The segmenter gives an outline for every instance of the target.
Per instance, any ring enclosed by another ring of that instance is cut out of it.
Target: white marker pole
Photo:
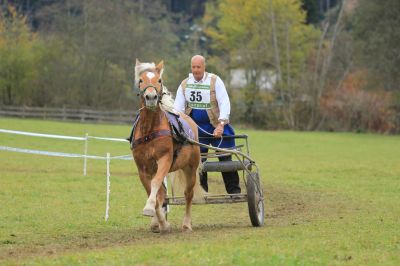
[[[85,138],[84,156],[84,166],[83,173],[85,177],[87,173],[87,160],[88,144],[88,133],[86,133]]]
[[[107,153],[107,180],[106,195],[107,193],[106,200],[106,206],[105,219],[106,223],[109,217],[109,208],[110,190],[110,153]]]

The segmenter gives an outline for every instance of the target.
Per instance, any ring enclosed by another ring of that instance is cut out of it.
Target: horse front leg
[[[186,201],[186,205],[184,218],[183,221],[182,228],[184,232],[192,232],[191,215],[192,202],[194,194],[194,190],[196,179],[196,168],[189,168],[184,170],[186,181],[186,187],[184,193]]]
[[[163,205],[166,195],[166,190],[161,188],[160,188],[157,195],[157,200],[159,205],[156,204],[156,216],[154,216],[151,218],[151,222],[150,227],[151,231],[155,233],[161,233],[159,220],[158,216],[166,217],[166,213],[162,206],[163,206],[162,203]],[[161,206],[161,214],[158,214],[157,216],[157,206]],[[166,231],[165,228],[164,231]]]
[[[170,224],[165,220],[165,215],[162,209],[162,205],[165,195],[161,195],[157,201],[157,196],[162,185],[163,179],[168,173],[171,165],[171,161],[170,156],[164,156],[157,161],[157,171],[151,181],[151,191],[145,206],[143,210],[143,215],[148,216],[157,216],[161,233],[170,231]]]
[[[151,184],[152,174],[147,172],[146,172],[145,168],[138,168],[140,180],[142,184],[146,191],[148,197],[150,196],[151,190]],[[151,231],[155,233],[160,233],[159,223],[158,219],[156,215],[153,215],[151,219],[150,228]]]
[[[156,176],[154,176],[150,183],[150,193],[146,202],[146,204],[143,210],[143,215],[146,216],[154,217],[156,214],[157,197],[156,197],[161,184],[159,184],[158,179],[157,181]]]

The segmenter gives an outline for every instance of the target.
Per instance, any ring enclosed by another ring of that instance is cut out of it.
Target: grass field
[[[82,174],[83,159],[51,157],[0,151],[0,265],[78,265],[262,265],[400,265],[400,137],[368,134],[301,132],[272,132],[239,129],[237,133],[249,134],[251,154],[259,166],[264,190],[266,210],[266,225],[258,229],[251,226],[246,203],[218,205],[194,205],[193,210],[193,234],[184,234],[180,229],[183,216],[183,207],[172,206],[168,219],[172,226],[172,233],[165,235],[154,234],[149,231],[149,218],[141,216],[146,197],[138,178],[136,168],[132,161],[111,161],[111,198],[110,217],[107,224],[104,220],[106,193],[106,163],[100,160],[89,160],[87,177]],[[89,135],[125,138],[130,130],[130,126],[100,125],[0,118],[0,128],[75,136]],[[5,146],[72,153],[83,153],[83,142],[12,135],[0,133],[0,146]],[[104,156],[107,151],[113,156],[130,154],[129,144],[94,140],[89,141],[89,154]],[[215,176],[210,189],[218,190],[223,185],[219,176]]]

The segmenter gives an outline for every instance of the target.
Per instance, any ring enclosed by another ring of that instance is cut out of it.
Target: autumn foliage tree
[[[209,4],[204,21],[207,27],[207,33],[213,40],[213,48],[218,51],[229,55],[226,65],[230,68],[243,68],[246,73],[245,77],[247,86],[243,89],[245,102],[247,107],[245,111],[247,120],[253,122],[262,122],[266,112],[256,107],[262,98],[259,86],[260,80],[270,79],[270,82],[275,82],[275,103],[282,105],[281,114],[288,127],[295,128],[297,119],[296,104],[302,97],[305,88],[301,86],[308,56],[318,37],[318,32],[314,27],[305,24],[306,14],[301,8],[302,2],[290,0],[247,1],[241,0],[221,0],[215,7]],[[217,21],[208,19],[217,16]]]
[[[364,78],[367,71],[358,71],[347,75],[341,87],[326,94],[321,100],[322,113],[324,117],[324,129],[338,131],[350,131],[355,130],[359,132],[366,132],[370,131],[386,133],[395,131],[394,114],[390,107],[390,101],[391,93],[381,91],[381,92],[362,90],[366,82]]]

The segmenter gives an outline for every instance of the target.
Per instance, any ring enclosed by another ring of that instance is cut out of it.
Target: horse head
[[[135,72],[135,84],[139,90],[139,94],[145,107],[151,110],[155,110],[160,102],[163,95],[163,91],[162,74],[164,69],[163,60],[157,66],[153,63],[143,63],[136,59]]]

